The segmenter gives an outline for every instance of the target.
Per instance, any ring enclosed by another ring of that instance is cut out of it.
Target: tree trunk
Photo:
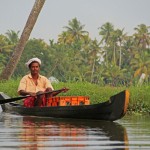
[[[146,77],[146,74],[144,73],[142,73],[138,82],[138,85],[142,85]]]
[[[15,69],[21,56],[27,41],[28,41],[30,35],[35,24],[39,14],[45,2],[45,0],[36,0],[29,16],[23,31],[19,41],[8,63],[2,72],[0,76],[0,80],[8,80],[14,72]]]
[[[114,45],[114,51],[113,51],[114,63],[116,66],[116,51],[115,42]]]
[[[95,57],[94,59],[92,67],[92,71],[91,78],[91,84],[93,82],[93,78],[95,65]]]
[[[121,69],[121,67],[122,59],[121,61],[122,55],[121,43],[120,41],[119,50],[120,48],[119,52],[120,50],[119,61],[119,69]]]

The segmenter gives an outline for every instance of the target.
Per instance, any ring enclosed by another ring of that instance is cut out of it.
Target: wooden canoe
[[[45,117],[64,118],[84,119],[99,120],[115,121],[123,117],[126,113],[128,107],[129,99],[129,94],[128,90],[125,90],[115,95],[111,96],[109,100],[105,102],[101,103],[88,105],[68,106],[55,106],[43,107],[39,107],[27,108],[19,104],[15,103],[10,103],[2,104],[1,106],[3,111],[5,112],[19,114],[25,116],[38,116]],[[7,99],[10,97],[9,96],[3,93],[0,93],[0,99]]]

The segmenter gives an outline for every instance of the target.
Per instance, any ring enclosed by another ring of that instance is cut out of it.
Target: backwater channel
[[[142,116],[138,115],[134,116],[127,115],[123,118],[115,122],[99,121],[84,120],[62,119],[46,118],[36,117],[15,115],[7,113],[3,113],[0,109],[0,149],[5,150],[66,150],[125,150],[145,150],[150,149],[150,116]]]

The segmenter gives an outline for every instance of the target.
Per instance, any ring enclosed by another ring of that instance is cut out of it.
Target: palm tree
[[[106,23],[102,25],[102,26],[97,29],[101,30],[99,31],[99,35],[103,36],[102,37],[102,41],[101,39],[100,43],[105,43],[104,56],[105,56],[106,66],[108,66],[108,54],[109,46],[111,45],[109,45],[111,41],[111,35],[113,31],[114,33],[114,26],[109,22]]]
[[[67,31],[63,31],[62,34],[58,35],[58,43],[61,44],[71,44],[73,42],[73,38],[72,37]]]
[[[101,51],[100,44],[101,43],[97,43],[99,42],[95,39],[94,41],[91,41],[91,43],[89,47],[89,62],[88,62],[91,67],[91,84],[93,81],[93,77],[96,70],[96,62],[99,62],[100,60],[100,55],[99,57],[100,53],[100,49]]]
[[[130,66],[130,62],[134,57],[134,53],[136,52],[135,48],[136,50],[135,43],[133,37],[134,36],[126,36],[125,39],[124,43],[123,41],[122,50],[123,50],[122,55],[123,55],[122,60],[122,66],[123,68],[126,67]]]
[[[123,31],[124,33],[124,29],[121,30],[119,29],[116,30],[118,38],[117,40],[119,45],[119,68],[121,68],[122,62],[122,44],[126,38],[126,32],[124,35]]]
[[[141,76],[143,72],[146,76],[147,78],[150,74],[150,61],[149,57],[150,59],[150,54],[146,51],[145,51],[143,52],[140,54],[141,53],[136,53],[134,57],[130,63],[132,68],[133,68],[134,72],[134,77]]]
[[[113,48],[113,57],[112,62],[115,66],[117,63],[117,49],[118,35],[118,30],[114,30],[111,34],[111,39],[110,44]]]
[[[110,47],[114,47],[112,48],[113,50],[113,57],[112,61],[114,65],[118,65],[119,67],[120,68],[121,68],[122,58],[122,44],[126,36],[127,35],[123,33],[124,29],[120,30],[121,29],[117,29],[113,31],[112,31],[110,35],[110,42],[109,40]],[[119,50],[119,54],[118,52]]]
[[[121,69],[117,66],[113,64],[109,64],[108,67],[105,68],[105,70],[102,74],[105,80],[106,84],[112,84],[110,85],[115,86],[119,83],[119,85],[121,81],[121,85],[123,83],[125,79],[124,74],[126,71],[126,69]]]
[[[134,34],[135,38],[136,42],[137,40],[137,45],[140,47],[145,49],[147,45],[149,48],[150,40],[150,35],[149,37],[150,33],[149,31],[150,27],[150,26],[146,26],[145,24],[141,24],[139,25],[137,26],[139,27],[134,28],[136,32],[137,31],[138,32]]]
[[[3,35],[0,35],[0,67],[1,65],[0,69],[1,67],[0,72],[1,72],[4,67],[5,69],[5,66],[9,60],[11,55],[12,55],[12,54],[14,50],[15,45],[16,46],[15,42],[14,44],[9,41],[8,39],[9,38]]]
[[[16,31],[10,30],[9,29],[6,33],[6,35],[8,38],[9,42],[15,45],[16,45],[19,40],[19,39],[18,35],[20,31],[14,32]]]
[[[73,38],[76,42],[76,40],[79,41],[81,39],[85,40],[84,39],[84,37],[88,35],[88,32],[83,30],[85,25],[83,25],[75,18],[70,21],[69,22],[69,26],[65,26],[64,28],[68,30],[66,31],[72,36],[72,40]]]
[[[12,52],[12,45],[9,44],[6,36],[2,35],[0,35],[0,73],[6,64],[7,64],[8,58]]]
[[[105,42],[106,44],[107,45],[108,45],[111,35],[111,34],[114,30],[114,28],[113,24],[112,24],[109,22],[108,22],[104,24],[100,27],[97,29],[100,29],[99,34],[100,36],[101,34],[102,38],[101,42]]]
[[[19,61],[25,46],[27,41],[28,40],[33,28],[35,24],[39,14],[45,2],[45,0],[36,0],[29,16],[23,31],[20,39],[10,60],[5,68],[2,72],[0,76],[0,79],[4,79],[8,80],[10,78],[14,71],[17,65],[18,61]]]

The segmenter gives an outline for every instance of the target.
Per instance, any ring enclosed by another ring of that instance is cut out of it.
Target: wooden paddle
[[[29,97],[33,97],[29,95],[26,96],[22,96],[13,98],[4,99],[0,99],[0,104],[3,104],[16,101],[19,100]],[[70,89],[64,88],[62,88],[62,89],[50,91],[41,93],[37,95],[37,96],[45,94],[56,94],[56,95],[60,93],[61,92],[65,92],[69,90]]]

